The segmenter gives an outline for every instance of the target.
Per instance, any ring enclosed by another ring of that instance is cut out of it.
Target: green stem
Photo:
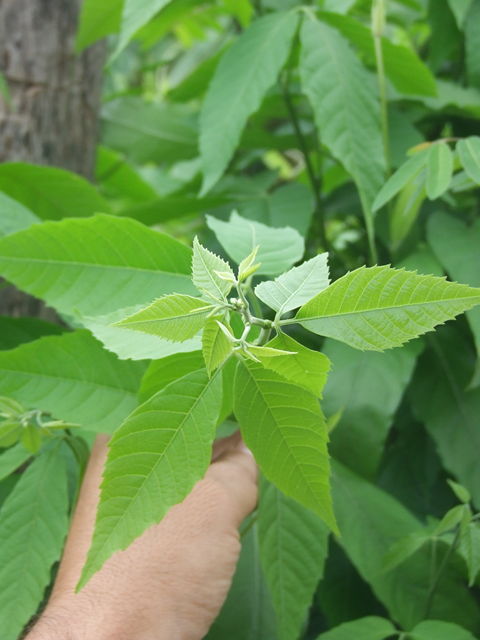
[[[424,619],[428,619],[431,613],[434,601],[434,598],[442,576],[458,544],[460,537],[460,528],[458,526],[452,543],[444,557],[436,575],[432,582],[428,593],[424,617]]]
[[[372,8],[372,32],[374,40],[376,65],[381,111],[381,124],[385,163],[387,175],[390,175],[391,171],[389,131],[388,101],[387,96],[387,86],[383,51],[382,38],[384,34],[386,15],[386,0],[374,0]]]

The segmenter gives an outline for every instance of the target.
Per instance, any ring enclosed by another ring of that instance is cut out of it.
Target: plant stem
[[[320,194],[321,188],[321,182],[316,173],[310,158],[308,146],[306,139],[302,131],[297,111],[293,100],[289,90],[289,78],[287,74],[281,83],[281,86],[284,99],[291,121],[293,127],[298,140],[299,146],[303,154],[305,162],[305,166],[314,198],[315,206],[311,229],[314,233],[318,233],[322,246],[326,251],[328,248],[328,243],[326,233],[325,222],[323,214],[323,207]]]
[[[374,40],[376,65],[381,111],[381,124],[385,163],[387,175],[390,175],[391,171],[389,133],[389,120],[388,111],[387,88],[382,40],[384,34],[386,17],[386,0],[374,0],[372,7],[372,32]]]
[[[428,593],[424,617],[425,619],[429,618],[434,601],[434,598],[442,576],[458,544],[460,537],[460,528],[458,526],[452,543],[444,557],[440,565],[436,575],[431,584]]]

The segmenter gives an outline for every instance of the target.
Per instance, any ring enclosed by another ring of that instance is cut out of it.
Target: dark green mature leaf
[[[302,257],[304,252],[304,240],[297,231],[290,227],[276,228],[269,227],[261,223],[245,219],[233,212],[228,223],[207,215],[207,225],[214,231],[218,240],[232,259],[238,264],[258,246],[256,261],[261,263],[257,273],[271,276],[279,274],[288,269]]]
[[[189,353],[177,353],[155,361],[151,362],[142,380],[139,392],[139,400],[142,404],[158,392],[174,381],[192,372],[197,371],[204,367],[204,363],[201,351],[194,351]]]
[[[332,368],[327,383],[324,395],[324,409],[329,416],[342,411],[340,421],[331,435],[331,449],[336,458],[363,476],[374,477],[377,470],[386,440],[396,411],[412,375],[420,345],[412,344],[402,349],[389,351],[383,354],[372,352],[360,352],[338,342],[327,339],[322,350],[332,362]]]
[[[118,31],[120,27],[121,14],[124,0],[85,0],[82,5],[80,16],[80,22],[76,38],[76,49],[78,53],[98,40]]]
[[[158,193],[147,181],[143,179],[138,171],[124,158],[123,154],[103,146],[97,146],[97,158],[95,172],[96,180],[107,195],[124,200],[131,201],[137,204],[146,202],[150,203],[154,200],[158,198]],[[125,215],[123,208],[120,215]]]
[[[372,232],[371,206],[384,181],[384,156],[379,125],[380,120],[379,107],[370,77],[341,35],[334,29],[321,22],[306,19],[302,28],[302,50],[300,62],[300,72],[303,89],[310,101],[322,142],[343,165],[353,178],[357,185],[368,225]]]
[[[233,154],[243,129],[250,115],[258,109],[266,93],[274,83],[289,54],[290,45],[298,24],[297,14],[289,12],[277,12],[255,20],[252,24],[226,52],[218,65],[202,106],[200,126],[200,152],[202,159],[204,178],[202,192],[206,193],[218,180],[225,170]]]
[[[415,273],[383,266],[363,267],[343,276],[301,308],[294,319],[312,332],[340,340],[358,349],[379,351],[401,345],[480,303],[480,289],[449,282],[442,278],[419,275]]]
[[[265,576],[273,601],[277,616],[279,640],[296,640],[299,636],[317,585],[323,573],[323,568],[328,550],[328,529],[318,516],[281,492],[275,486],[263,481],[261,485],[261,492],[259,512],[259,527],[261,560]]]
[[[385,70],[386,75],[399,92],[406,94],[433,96],[437,95],[435,78],[428,67],[418,56],[413,49],[392,42],[386,38],[381,39]],[[371,62],[375,62],[375,45],[372,30],[368,27],[352,17],[325,12],[321,12],[320,16],[321,20],[334,27],[364,54]]]
[[[318,636],[317,640],[353,640],[354,637],[356,640],[384,640],[396,633],[395,628],[391,622],[385,619],[372,616],[345,623],[334,629]]]
[[[426,193],[431,201],[441,196],[449,187],[451,182],[453,171],[453,155],[447,143],[443,142],[438,142],[429,147],[427,162],[426,189]]]
[[[474,635],[459,625],[453,624],[440,620],[430,620],[422,622],[413,629],[411,636],[412,640],[476,640]]]
[[[178,106],[150,103],[135,97],[126,97],[107,103],[102,110],[103,134],[103,143],[108,146],[124,153],[129,158],[139,163],[148,162],[173,162],[194,157],[197,153],[197,129],[188,112]]]
[[[120,34],[116,49],[113,55],[116,56],[121,52],[140,28],[146,24],[163,8],[172,0],[124,0],[122,13]]]
[[[333,531],[337,530],[330,497],[330,468],[327,449],[328,437],[325,422],[316,397],[304,389],[289,382],[274,372],[253,363],[243,361],[238,364],[235,378],[234,411],[240,425],[246,444],[252,451],[264,475],[282,491],[319,515]]]
[[[2,630],[2,640],[17,640],[24,626],[36,611],[42,601],[45,589],[50,582],[52,565],[59,559],[68,525],[67,513],[68,503],[66,469],[62,453],[58,446],[38,456],[24,473],[2,506],[0,513],[0,580],[2,587],[0,594],[0,626]]]
[[[120,308],[149,302],[160,295],[174,291],[181,293],[194,293],[190,275],[191,263],[191,250],[167,235],[146,228],[133,220],[104,215],[99,215],[85,219],[73,219],[37,225],[13,235],[0,239],[0,274],[23,290],[43,299],[49,304],[65,313],[91,315],[100,315]]]
[[[469,580],[469,587],[473,587],[480,572],[480,528],[478,523],[471,522],[466,527],[461,529],[461,534],[459,551],[463,556],[467,565]]]
[[[0,192],[0,236],[8,235],[17,231],[27,228],[31,225],[40,221],[40,219],[22,204],[11,198],[4,193]]]
[[[90,216],[96,213],[110,213],[110,206],[99,194],[95,187],[78,175],[61,169],[21,163],[5,163],[0,166],[0,191],[22,204],[37,216],[42,219],[58,220],[69,217],[81,217]]]
[[[480,272],[478,268],[478,259],[480,243],[480,220],[476,220],[471,226],[467,226],[463,222],[444,213],[440,212],[429,218],[427,225],[427,233],[428,241],[439,261],[453,279],[457,279],[474,286],[480,286]],[[480,309],[474,309],[467,312],[467,318],[473,332],[478,352],[480,353]]]
[[[418,216],[426,196],[425,180],[426,174],[426,169],[422,169],[419,173],[412,178],[401,191],[391,211],[390,222],[390,234],[392,250],[396,251],[407,237]]]
[[[136,405],[136,394],[145,365],[141,363],[122,362],[106,350],[85,330],[60,335],[45,337],[12,350],[0,352],[0,394],[14,398],[26,406],[50,412],[57,418],[80,424],[90,430],[112,432]]]
[[[459,29],[463,29],[465,20],[468,13],[472,4],[472,0],[448,0],[449,6],[456,20]]]
[[[0,481],[7,477],[17,469],[29,459],[31,455],[22,444],[16,444],[16,445],[6,450],[0,454]],[[1,523],[1,516],[0,521]]]
[[[480,16],[480,4],[479,0],[460,0],[464,2],[468,1],[470,6],[466,17],[464,30],[465,32],[465,42],[466,64],[469,83],[472,87],[480,88],[480,37],[478,27]]]
[[[116,432],[110,441],[93,540],[79,585],[83,587],[90,578],[116,550],[124,549],[151,525],[161,520],[171,506],[183,500],[206,471],[210,462],[212,445],[221,402],[221,374],[215,374],[210,379],[204,369],[187,375],[167,386],[134,411]]]
[[[476,136],[473,136],[459,141],[456,148],[463,166],[468,175],[475,183],[480,185],[480,137]]]
[[[26,317],[18,318],[13,318],[4,316],[0,316],[0,350],[4,350],[13,349],[21,344],[35,340],[43,336],[52,335],[58,335],[64,332],[62,327],[42,320],[38,318],[30,318]]]

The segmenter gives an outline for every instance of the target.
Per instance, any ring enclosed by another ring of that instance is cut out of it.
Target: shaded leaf
[[[18,444],[4,451],[0,456],[0,480],[2,480],[18,469],[22,465],[31,457],[29,452],[20,444]]]
[[[0,237],[6,235],[19,231],[28,227],[41,220],[22,204],[11,198],[4,193],[0,192]]]
[[[78,53],[98,40],[119,30],[122,8],[124,0],[85,0],[82,5],[80,16],[80,22],[76,37],[76,49]]]
[[[205,367],[201,351],[194,351],[189,353],[176,353],[154,361],[150,364],[141,382],[139,393],[139,401],[143,403],[154,395],[179,378]]]
[[[352,640],[353,636],[357,640],[385,640],[397,632],[390,621],[377,617],[372,616],[349,622],[347,622],[332,630],[321,634],[316,640]]]
[[[413,178],[419,174],[421,170],[426,164],[428,157],[428,151],[424,150],[414,154],[403,164],[399,168],[386,182],[377,195],[373,204],[373,210],[376,211],[382,207],[402,190]]]
[[[473,587],[480,572],[480,531],[478,523],[470,523],[461,531],[460,544],[459,549],[465,560],[467,566],[469,579],[469,587]]]
[[[125,47],[139,29],[149,22],[162,8],[169,4],[170,0],[124,0],[122,12],[120,33],[117,45],[113,55],[114,56],[118,55]]]
[[[430,620],[419,623],[411,633],[412,640],[476,640],[474,635],[459,625],[453,624],[440,620]]]
[[[439,142],[434,144],[429,148],[427,162],[426,188],[426,192],[429,199],[433,200],[441,196],[449,187],[451,182],[453,171],[453,155],[447,143],[443,142]]]
[[[427,532],[420,530],[420,531],[411,533],[407,536],[396,541],[389,550],[383,559],[384,571],[391,571],[401,564],[413,555],[429,540],[430,536]]]
[[[476,136],[473,136],[459,141],[456,148],[458,152],[462,165],[468,175],[475,183],[480,185],[480,137]]]

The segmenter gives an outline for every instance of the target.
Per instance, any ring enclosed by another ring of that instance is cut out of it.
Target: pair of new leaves
[[[80,584],[84,584],[115,550],[126,547],[150,525],[161,520],[169,508],[183,499],[207,469],[224,394],[233,396],[233,409],[245,439],[265,476],[282,491],[321,516],[332,530],[337,531],[330,493],[327,427],[318,402],[330,365],[325,355],[306,347],[281,331],[282,327],[297,322],[316,334],[333,337],[359,349],[381,350],[399,346],[480,303],[480,289],[385,266],[361,267],[330,284],[326,254],[319,255],[271,280],[263,281],[254,288],[255,295],[276,312],[273,322],[252,316],[247,299],[253,274],[266,272],[254,262],[270,255],[255,242],[269,228],[233,215],[229,223],[208,220],[221,242],[227,229],[235,233],[235,244],[223,243],[228,253],[240,266],[237,276],[226,262],[195,242],[192,267],[193,281],[203,298],[176,294],[164,296],[143,310],[117,324],[179,342],[202,332],[206,368],[196,369],[160,390],[132,413],[112,437],[93,542]],[[247,341],[251,324],[263,326],[262,338],[272,328],[277,335],[265,345]],[[239,339],[230,328],[230,315],[242,319]],[[237,254],[239,246],[251,250],[242,261]],[[235,285],[238,298],[227,298]],[[234,372],[235,359],[230,357],[234,351],[239,355]],[[287,316],[300,306],[294,318]]]

